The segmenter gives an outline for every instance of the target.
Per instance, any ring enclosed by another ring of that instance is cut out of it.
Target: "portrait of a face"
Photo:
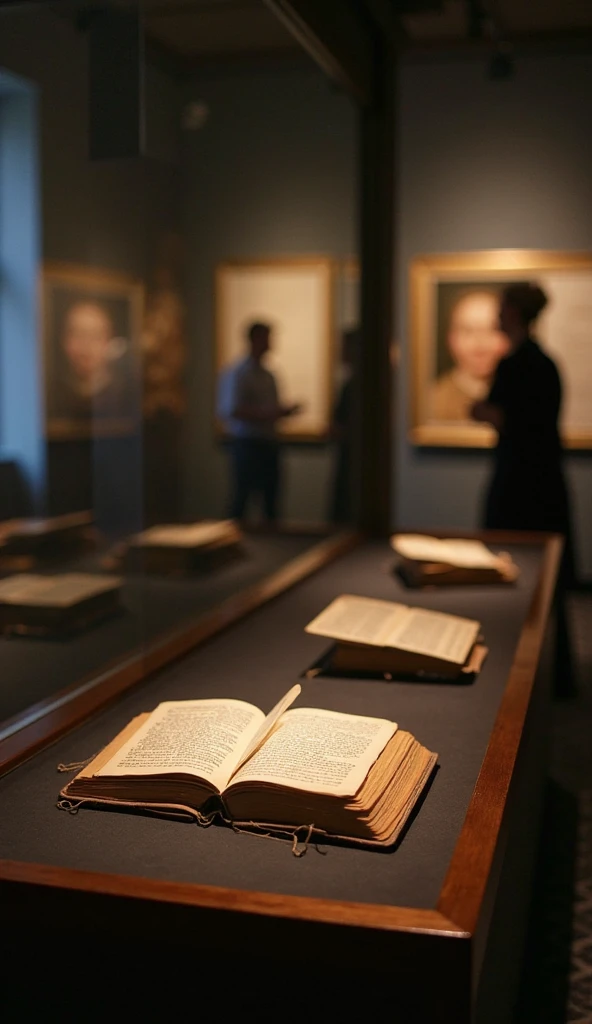
[[[505,317],[501,305],[502,293],[509,283],[529,282],[538,284],[548,296],[548,304],[534,325],[533,337],[556,363],[562,379],[561,431],[564,444],[574,449],[592,447],[592,404],[589,397],[592,377],[592,254],[583,252],[552,252],[541,250],[498,249],[416,255],[409,266],[409,316],[411,392],[409,438],[416,445],[463,448],[491,447],[497,443],[497,433],[488,425],[470,420],[471,405],[487,397],[501,359],[510,354],[509,343],[501,327]]]
[[[49,437],[88,436],[94,433],[118,435],[131,432],[137,417],[140,384],[138,354],[141,288],[115,279],[92,278],[92,272],[68,269],[46,273],[45,280],[44,323],[46,367],[46,401]]]
[[[508,353],[508,342],[499,325],[500,287],[498,283],[479,283],[443,282],[437,286],[437,332],[436,377],[431,389],[430,411],[432,419],[448,421],[469,420],[471,404],[487,396],[499,360]]]

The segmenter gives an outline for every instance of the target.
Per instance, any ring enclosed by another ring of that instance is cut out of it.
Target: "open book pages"
[[[218,798],[221,816],[243,823],[297,827],[308,825],[328,834],[371,842],[393,842],[432,772],[436,757],[392,721],[310,708],[288,709],[300,692],[300,685],[293,687],[267,716],[251,703],[228,699],[164,702],[150,714],[139,716],[61,792],[64,798],[135,806],[203,810]]]
[[[231,783],[260,782],[299,787],[305,785],[308,791],[350,796],[355,794],[373,762],[396,730],[396,723],[312,709],[285,710],[301,692],[297,684],[266,718],[256,706],[237,700],[204,700],[161,703],[142,725],[95,774],[104,777],[152,777],[164,774],[192,775],[210,785],[213,791],[223,793]]]
[[[186,525],[165,525],[153,527],[134,537],[131,544],[146,547],[204,547],[219,542],[228,538],[236,539],[238,532],[235,523],[231,520],[208,520]]]
[[[410,561],[425,563],[432,563],[464,569],[487,570],[506,572],[512,563],[508,555],[492,553],[480,540],[450,539],[443,540],[429,536],[410,534],[398,534],[391,537],[391,546],[402,557]]]
[[[116,589],[122,584],[122,578],[114,576],[103,576],[81,573],[68,573],[59,575],[47,576],[32,574],[19,574],[0,581],[0,605],[23,605],[67,608],[82,601]]]
[[[464,665],[476,641],[480,628],[480,623],[474,620],[382,600],[350,595],[342,595],[336,599],[305,628],[307,632],[347,643],[382,648],[389,648],[429,657],[457,665]]]

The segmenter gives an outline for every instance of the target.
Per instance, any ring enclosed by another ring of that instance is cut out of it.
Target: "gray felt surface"
[[[85,869],[272,892],[430,908],[434,906],[466,812],[540,570],[540,548],[516,546],[511,551],[521,569],[520,581],[512,588],[472,588],[426,592],[406,591],[389,571],[392,561],[386,546],[378,543],[361,546],[138,688],[113,707],[0,781],[0,857]],[[397,848],[388,853],[346,847],[326,846],[324,857],[311,848],[302,859],[293,858],[287,845],[233,832],[222,827],[201,829],[196,826],[117,812],[81,810],[75,817],[56,809],[56,797],[65,777],[56,773],[56,764],[82,759],[99,750],[136,713],[151,709],[161,700],[222,696],[248,699],[266,711],[326,647],[324,640],[304,634],[303,626],[335,596],[344,592],[394,599],[477,618],[482,622],[490,654],[479,679],[471,686],[319,678],[305,682],[298,704],[393,718],[439,755],[439,768],[420,810]]]

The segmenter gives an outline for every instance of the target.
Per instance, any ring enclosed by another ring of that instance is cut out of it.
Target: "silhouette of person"
[[[508,352],[508,341],[500,330],[498,321],[499,297],[494,291],[482,289],[465,293],[456,301],[451,311],[446,338],[447,346],[454,364],[452,368],[441,375],[432,386],[430,414],[434,419],[462,421],[470,419],[472,405],[487,396],[497,363]]]
[[[538,285],[526,282],[508,285],[503,291],[499,315],[500,327],[509,340],[511,352],[499,362],[489,395],[486,400],[475,404],[472,411],[476,420],[492,424],[499,434],[494,456],[494,470],[487,494],[485,510],[485,528],[557,532],[565,537],[565,545],[558,590],[558,625],[557,648],[565,693],[572,687],[572,663],[564,601],[566,589],[574,584],[575,577],[569,496],[563,470],[563,453],[558,423],[562,396],[560,375],[553,360],[543,352],[531,333],[535,321],[547,304],[547,296]]]
[[[228,368],[221,377],[218,398],[218,414],[225,424],[230,440],[231,495],[229,515],[236,520],[244,520],[249,499],[257,493],[262,498],[264,518],[269,525],[277,523],[280,482],[280,461],[276,427],[279,420],[296,414],[301,408],[300,404],[284,405],[280,402],[275,376],[262,364],[271,346],[272,329],[269,324],[256,322],[250,325],[246,333],[249,350],[248,355]]]
[[[341,359],[344,372],[344,378],[333,411],[329,437],[335,444],[335,458],[329,514],[329,518],[332,523],[341,524],[351,522],[353,514],[353,499],[354,495],[353,468],[354,425],[356,396],[355,392],[357,363],[359,357],[360,337],[359,329],[352,329],[344,332],[342,338]]]

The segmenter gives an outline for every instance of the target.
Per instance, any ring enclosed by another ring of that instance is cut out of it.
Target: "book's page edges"
[[[137,731],[150,716],[151,712],[145,712],[136,716],[115,736],[113,740],[96,755],[71,781],[68,785],[71,785],[79,779],[90,778],[98,772]]]
[[[487,646],[477,643],[473,648],[465,665],[455,674],[447,674],[423,670],[415,672],[385,670],[373,667],[366,669],[346,668],[335,663],[334,657],[338,644],[332,645],[301,673],[301,678],[310,679],[325,676],[348,679],[376,679],[414,684],[423,683],[434,683],[456,685],[466,685],[475,681],[489,652]]]
[[[214,824],[217,820],[237,831],[294,842],[294,836],[301,842],[341,844],[372,848],[388,848],[394,846],[405,829],[409,820],[420,804],[426,792],[437,764],[438,754],[432,753],[427,764],[420,792],[390,836],[381,840],[366,839],[331,833],[315,827],[313,823],[296,825],[247,821],[232,821],[226,817],[223,802],[218,800],[218,808],[215,807],[215,798],[208,802],[213,809],[209,813],[198,810],[187,805],[126,800],[104,797],[81,798],[72,792],[73,779],[60,791],[59,808],[76,813],[81,807],[120,810],[132,810],[171,820],[194,822],[204,827]]]
[[[479,674],[490,650],[485,645],[476,643],[466,664],[462,669],[462,673],[466,675],[475,676]]]
[[[414,563],[402,558],[394,564],[393,572],[397,574],[407,588],[414,589],[448,586],[507,586],[515,584],[520,574],[519,568],[509,556],[500,555],[498,571],[485,569],[481,570],[452,567],[442,563]]]
[[[61,809],[76,812],[82,807],[102,809],[129,810],[138,811],[173,820],[190,821],[205,825],[211,823],[211,815],[207,816],[198,810],[187,805],[162,803],[153,803],[141,801],[127,800],[110,797],[82,797],[72,791],[73,779],[59,793],[60,798],[57,805]]]

